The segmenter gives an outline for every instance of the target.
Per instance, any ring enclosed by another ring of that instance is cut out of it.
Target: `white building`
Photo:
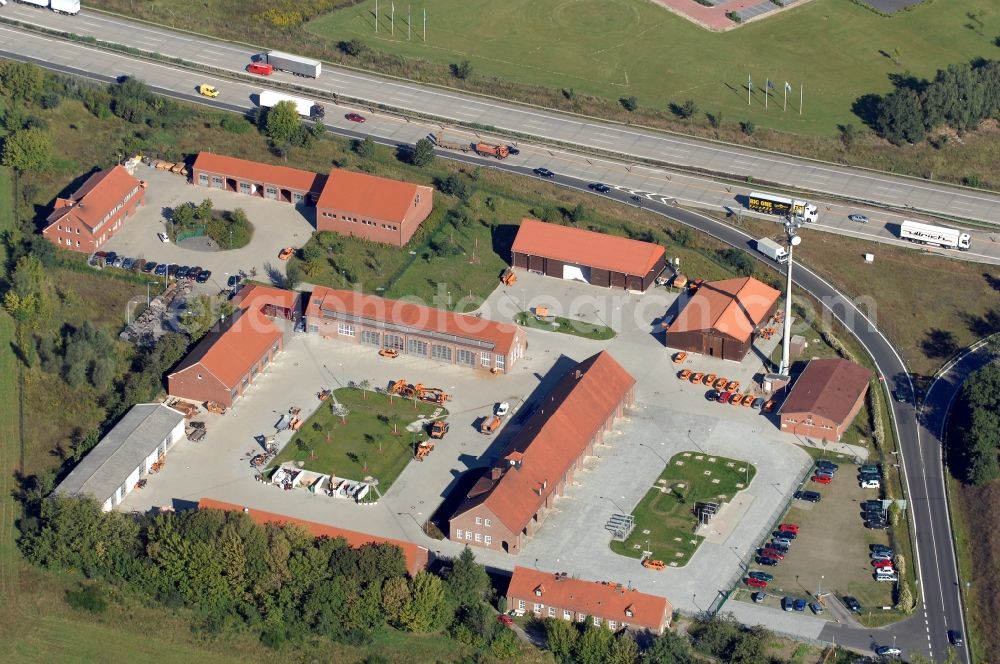
[[[184,434],[184,414],[162,404],[137,404],[122,419],[85,457],[56,489],[54,493],[62,496],[87,495],[94,497],[101,504],[104,511],[110,511],[120,504],[134,488],[138,481],[146,476],[154,463],[169,451]]]

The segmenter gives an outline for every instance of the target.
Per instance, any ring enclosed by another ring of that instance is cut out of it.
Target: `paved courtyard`
[[[194,185],[185,177],[139,164],[135,172],[136,177],[148,183],[145,201],[117,235],[107,242],[102,249],[131,257],[181,265],[198,266],[213,271],[211,282],[199,287],[202,291],[218,292],[224,287],[228,274],[256,269],[258,281],[277,281],[284,275],[285,263],[277,258],[279,251],[286,246],[300,247],[310,238],[313,231],[312,214],[314,208],[305,208],[304,213],[289,204]],[[205,197],[212,200],[216,210],[243,208],[254,227],[254,234],[249,244],[241,249],[221,251],[209,247],[205,238],[197,238],[177,243],[161,243],[156,234],[168,230],[167,213],[175,207],[186,202],[200,203]]]

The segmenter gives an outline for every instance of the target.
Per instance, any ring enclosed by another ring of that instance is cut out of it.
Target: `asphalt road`
[[[920,652],[936,659],[944,659],[947,647],[946,630],[962,624],[957,568],[951,546],[951,533],[944,489],[939,431],[919,424],[911,403],[890,402],[901,445],[901,459],[907,480],[911,515],[915,525],[922,604],[914,618],[878,632],[881,645],[896,636],[897,645],[907,652]],[[817,298],[828,311],[851,330],[872,356],[881,375],[891,382],[900,377],[908,381],[905,365],[892,344],[851,301],[806,267],[797,264],[793,272],[795,283]],[[718,220],[672,205],[670,197],[639,187],[618,185],[604,196],[626,203],[640,204],[652,211],[685,224],[749,252],[756,258],[778,268],[753,250],[753,238],[739,229]],[[202,101],[192,90],[202,77],[160,65],[142,62],[145,67],[160,69],[164,78],[161,93]],[[864,648],[871,646],[871,630],[830,628],[839,643]],[[68,64],[52,68],[105,80],[134,70],[126,68],[115,74],[93,74],[90,59],[76,59]],[[591,178],[577,178],[559,174],[550,179],[556,184],[586,190]],[[532,163],[519,165],[509,160],[485,164],[504,170],[531,176]],[[469,154],[449,153],[443,156],[475,165],[484,165],[483,158]],[[211,103],[221,108],[242,111],[247,106],[222,99]],[[359,127],[333,127],[333,131],[360,137]],[[381,141],[392,144],[398,141],[390,137]],[[11,32],[0,29],[0,36],[7,37]],[[15,57],[25,58],[23,53],[10,53]],[[937,398],[933,387],[929,395]]]
[[[917,211],[996,224],[999,196],[995,194],[787,156],[568,115],[447,90],[326,66],[320,79],[308,79],[278,72],[271,78],[329,95],[338,94],[457,122],[471,123],[593,150],[604,150],[665,164],[769,182],[823,194],[841,196],[861,202],[868,201],[900,211]],[[263,48],[230,43],[85,10],[76,16],[66,16],[11,2],[0,10],[1,16],[62,31],[72,32],[233,72],[243,72],[253,56],[263,52]],[[19,51],[17,38],[11,40],[6,50]]]

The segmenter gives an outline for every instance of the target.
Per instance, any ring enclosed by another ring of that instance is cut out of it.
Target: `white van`
[[[860,482],[860,487],[864,489],[876,489],[880,488],[880,481],[875,479],[871,479],[869,480],[865,480]]]
[[[875,580],[880,582],[885,581],[899,582],[899,576],[894,571],[893,573],[887,574],[876,573]]]

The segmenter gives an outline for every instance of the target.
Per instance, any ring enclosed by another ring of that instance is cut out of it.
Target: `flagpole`
[[[803,90],[804,86],[800,83],[800,104],[799,113],[800,117],[802,115],[803,95]]]
[[[751,76],[752,75],[748,74],[748,106],[751,105],[751,99],[752,83]]]
[[[424,7],[423,12],[423,41],[426,42],[426,10]]]
[[[408,5],[408,9],[407,32],[407,38],[409,42],[411,35],[412,13],[412,5]]]
[[[391,36],[395,37],[394,36],[394,2],[392,2],[391,5]]]
[[[787,105],[787,81],[784,88],[783,113],[785,110],[786,112]]]
[[[375,0],[375,31],[377,34],[378,28],[378,21],[379,17],[378,10],[378,0]]]
[[[770,82],[769,78],[766,79],[765,92],[765,110],[767,109],[768,105],[769,90],[770,86]]]

